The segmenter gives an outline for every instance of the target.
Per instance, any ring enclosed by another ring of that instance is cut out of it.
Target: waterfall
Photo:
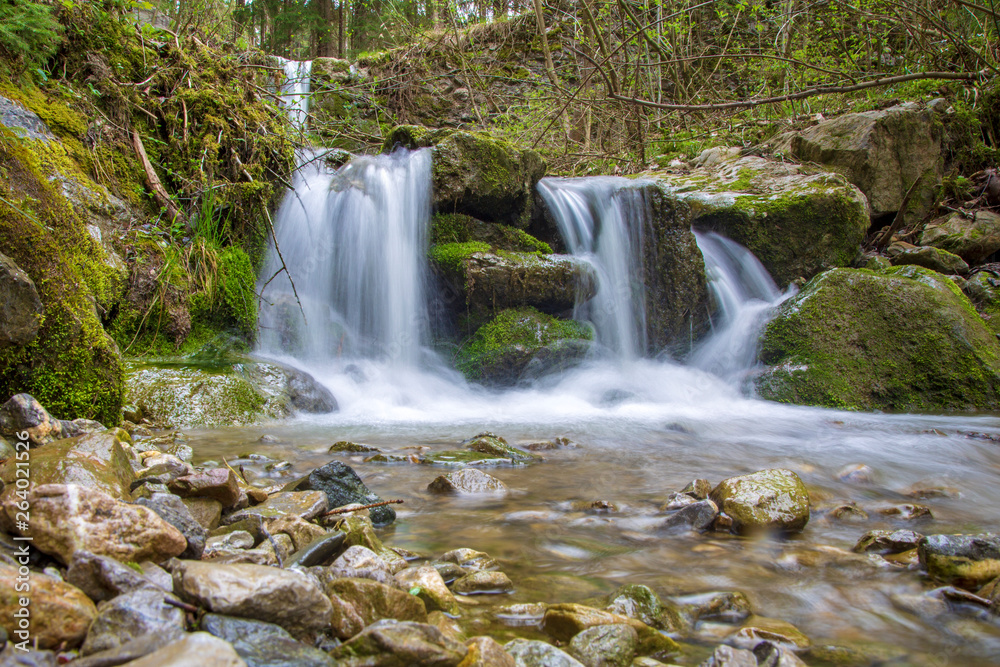
[[[303,361],[320,362],[345,358],[383,359],[394,365],[414,365],[427,338],[428,320],[425,290],[427,233],[430,211],[430,151],[398,151],[392,155],[360,156],[334,172],[327,167],[320,153],[307,156],[275,218],[277,249],[272,242],[258,288],[265,300],[260,313],[260,350],[272,354],[292,354]],[[282,257],[289,275],[282,271]]]
[[[642,226],[645,206],[635,181],[612,177],[592,177],[588,178],[545,178],[538,183],[538,191],[548,206],[571,253],[589,263],[597,274],[598,290],[594,300],[577,308],[576,318],[592,321],[598,342],[622,359],[633,359],[643,355],[646,349],[644,291],[641,274]]]
[[[691,365],[732,381],[740,381],[755,362],[758,337],[774,307],[793,293],[782,294],[767,271],[752,253],[742,246],[716,233],[694,231],[705,262],[709,288],[715,300],[716,311],[711,334],[696,350],[689,361]]]
[[[287,111],[291,123],[297,130],[304,130],[307,126],[311,80],[312,61],[296,61],[279,58],[283,65],[285,76],[285,81],[280,90],[282,105]]]

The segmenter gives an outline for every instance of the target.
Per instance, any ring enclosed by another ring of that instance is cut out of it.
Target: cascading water
[[[286,110],[293,126],[297,129],[302,130],[306,127],[309,111],[309,100],[311,80],[312,61],[298,61],[281,59],[285,74],[285,83],[281,86],[280,93],[282,105]]]
[[[335,172],[327,168],[320,154],[313,155],[296,174],[293,191],[287,195],[275,218],[277,249],[272,244],[261,278],[265,304],[261,310],[260,347],[267,354],[290,354],[314,364],[338,359],[377,358],[399,365],[416,365],[427,330],[425,278],[426,232],[430,215],[430,153],[398,151],[392,155],[357,158]]]

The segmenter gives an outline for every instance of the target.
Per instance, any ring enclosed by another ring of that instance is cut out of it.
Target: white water
[[[296,61],[279,58],[283,64],[285,75],[285,81],[280,90],[282,105],[287,111],[292,125],[300,131],[306,129],[309,111],[309,98],[310,94],[312,61]]]

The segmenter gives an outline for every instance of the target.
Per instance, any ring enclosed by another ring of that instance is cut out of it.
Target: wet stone
[[[499,569],[499,566],[495,559],[485,553],[466,548],[461,548],[447,552],[441,556],[440,560],[446,562],[452,562],[467,570],[472,571],[492,570]]]
[[[377,553],[363,546],[352,546],[347,549],[326,569],[331,577],[348,577],[369,579],[388,585],[399,585],[387,564]]]
[[[324,652],[296,640],[285,630],[279,626],[271,623],[210,613],[205,615],[201,621],[201,629],[230,643],[242,659],[247,663],[248,667],[331,667],[335,664],[332,658]]]
[[[508,491],[507,486],[500,480],[480,470],[473,468],[464,468],[438,477],[428,485],[428,491],[439,494],[468,494],[472,495],[481,494],[506,495]]]
[[[634,628],[624,625],[605,625],[592,627],[582,631],[572,638],[567,651],[587,667],[627,667],[632,664],[638,645],[638,637]]]
[[[219,535],[209,537],[206,542],[205,553],[206,558],[212,558],[213,554],[222,551],[228,551],[236,549],[251,549],[256,545],[253,536],[248,532],[241,530],[236,530],[231,532]]]
[[[213,530],[219,526],[221,519],[222,505],[219,501],[208,498],[187,498],[181,499],[195,520],[199,522],[206,530]]]
[[[302,567],[309,567],[322,565],[333,559],[341,550],[346,538],[344,533],[337,532],[323,535],[294,552],[289,560],[285,563],[285,567],[297,566]]]
[[[478,571],[469,574],[457,580],[451,585],[451,589],[454,593],[464,595],[496,594],[511,593],[514,589],[513,583],[506,574],[498,571]]]
[[[709,480],[699,478],[688,483],[680,492],[698,500],[703,500],[708,498],[713,488]]]
[[[654,628],[675,632],[685,629],[679,613],[671,603],[662,601],[654,591],[646,586],[638,584],[627,584],[620,587],[608,597],[607,605],[604,607],[605,611],[638,620]]]
[[[925,568],[930,576],[946,583],[951,583],[968,588],[976,588],[985,584],[1000,575],[1000,536],[993,534],[979,535],[932,535],[924,537],[919,544],[918,550],[921,566]]]
[[[203,497],[218,500],[224,508],[235,506],[240,497],[240,490],[237,478],[234,472],[227,468],[213,468],[200,473],[182,476],[176,479],[168,485],[172,492],[184,498],[191,497]]]
[[[86,551],[78,551],[66,573],[65,580],[83,591],[91,600],[98,602],[109,600],[117,596],[142,589],[155,589],[159,588],[155,583],[132,568],[112,558],[96,555]],[[161,594],[165,591],[160,587]]]
[[[734,529],[741,534],[765,530],[775,530],[785,532],[797,532],[802,530],[809,521],[810,501],[808,492],[798,475],[789,470],[773,469],[761,471],[724,480],[712,491],[711,498],[722,511],[733,519]]]
[[[0,407],[0,434],[14,439],[17,433],[27,432],[29,442],[31,447],[37,447],[67,436],[64,432],[63,422],[52,417],[42,405],[34,398],[28,394],[22,393],[13,396]]]
[[[700,532],[708,530],[712,525],[718,513],[718,508],[715,503],[710,500],[700,500],[684,507],[667,518],[661,525],[661,529],[669,531],[682,531],[689,530]]]
[[[450,585],[454,581],[467,575],[470,572],[454,563],[439,561],[435,561],[430,564],[437,569],[445,582]]]
[[[855,504],[851,503],[850,504],[840,505],[831,509],[826,515],[830,519],[843,522],[861,522],[868,521],[869,514]]]
[[[930,509],[926,506],[914,504],[903,504],[885,508],[877,510],[878,514],[893,520],[904,521],[924,521],[933,519],[933,515]]]
[[[325,512],[328,508],[326,495],[320,491],[294,491],[274,494],[261,504],[236,511],[222,519],[224,524],[230,524],[252,516],[259,516],[265,519],[275,519],[288,516],[296,516],[306,520],[312,519]]]
[[[72,663],[74,667],[113,667],[131,662],[150,654],[179,639],[183,635],[182,634],[147,634],[129,641],[115,648],[95,653],[79,658]]]
[[[752,609],[749,601],[743,593],[736,591],[723,591],[719,592],[711,592],[681,597],[674,600],[681,608],[683,613],[694,621],[713,620],[729,623],[736,623],[744,621],[752,614]]]
[[[346,667],[394,667],[398,665],[434,665],[438,667],[457,667],[468,654],[468,649],[462,644],[448,638],[435,627],[427,624],[412,622],[401,622],[387,619],[371,624],[361,632],[330,653],[337,664]]]
[[[348,639],[358,633],[373,622],[383,619],[393,619],[404,621],[427,622],[426,607],[421,599],[397,588],[385,585],[369,579],[347,578],[325,579],[324,588],[333,606],[331,621],[334,634],[342,639]]]
[[[396,573],[395,577],[401,586],[424,601],[428,611],[433,611],[437,610],[456,617],[459,613],[458,602],[445,584],[441,576],[434,567],[427,565],[414,567],[409,567]]]
[[[758,616],[751,616],[740,630],[730,637],[732,642],[740,647],[753,649],[761,640],[800,649],[808,648],[811,643],[807,636],[800,631],[792,624],[782,620]]]
[[[339,441],[330,446],[327,453],[348,452],[356,453],[367,452],[377,452],[381,451],[377,447],[345,441]]]
[[[761,642],[754,647],[753,653],[757,661],[758,667],[807,667],[805,663],[790,649],[770,642]]]
[[[842,468],[837,472],[836,477],[839,481],[854,485],[865,486],[871,486],[875,481],[876,474],[872,468],[865,464],[858,463],[848,465]]]
[[[384,499],[372,492],[350,466],[338,461],[333,461],[312,471],[298,488],[320,491],[326,494],[329,508],[336,508],[355,503],[365,505],[383,502]],[[385,525],[395,520],[396,513],[389,505],[370,509],[372,521],[377,525]]]
[[[185,628],[185,615],[183,610],[166,604],[165,600],[175,598],[161,590],[144,589],[124,594],[102,604],[97,615],[88,632],[86,640],[81,649],[81,655],[86,655],[119,647],[128,642],[148,634],[155,634],[181,637]]]
[[[542,460],[541,456],[512,446],[503,438],[491,433],[482,433],[464,443],[464,448],[469,451],[518,462],[530,463]]]
[[[467,640],[465,644],[469,652],[465,660],[461,663],[462,667],[517,667],[517,664],[512,656],[504,650],[504,647],[491,637],[485,636],[478,636]]]
[[[855,553],[874,553],[882,555],[902,553],[916,548],[923,537],[921,534],[908,530],[887,531],[883,530],[873,530],[862,536],[853,548]]]
[[[142,658],[129,663],[127,667],[192,667],[196,665],[210,665],[214,667],[246,667],[246,662],[240,658],[230,643],[205,632],[196,632],[185,635],[180,639]]]
[[[319,526],[294,515],[290,515],[270,521],[268,525],[268,531],[272,534],[284,533],[290,537],[296,549],[300,549],[328,535],[327,531]]]
[[[82,642],[92,621],[98,613],[92,601],[79,589],[60,580],[34,571],[30,576],[30,639],[37,642],[40,649],[55,648],[64,644],[69,647],[76,647]],[[15,612],[21,609],[19,598],[27,593],[17,591],[18,579],[18,567],[0,562],[0,626],[13,638],[18,627]]]
[[[585,667],[582,663],[564,651],[548,643],[536,640],[514,639],[504,645],[505,650],[513,657],[517,667]]]
[[[136,500],[136,504],[147,507],[155,512],[165,521],[176,528],[184,535],[188,545],[186,550],[180,554],[180,558],[199,559],[204,551],[208,531],[196,520],[182,500],[177,495],[159,493],[155,493],[149,498],[141,498]]]
[[[758,667],[757,659],[753,652],[749,650],[723,645],[717,647],[710,658],[702,663],[699,667]]]
[[[678,510],[694,504],[699,501],[694,497],[688,494],[679,492],[675,492],[668,495],[666,501],[659,509],[665,512]]]

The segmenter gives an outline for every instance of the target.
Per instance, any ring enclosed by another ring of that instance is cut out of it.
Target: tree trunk
[[[559,83],[552,59],[547,38],[547,30],[544,17],[542,0],[534,0],[534,5],[537,27],[539,34],[545,62],[545,66],[548,77],[552,83],[557,94],[561,87]],[[562,123],[567,142],[570,140],[571,131],[568,114],[564,108],[562,115]]]

